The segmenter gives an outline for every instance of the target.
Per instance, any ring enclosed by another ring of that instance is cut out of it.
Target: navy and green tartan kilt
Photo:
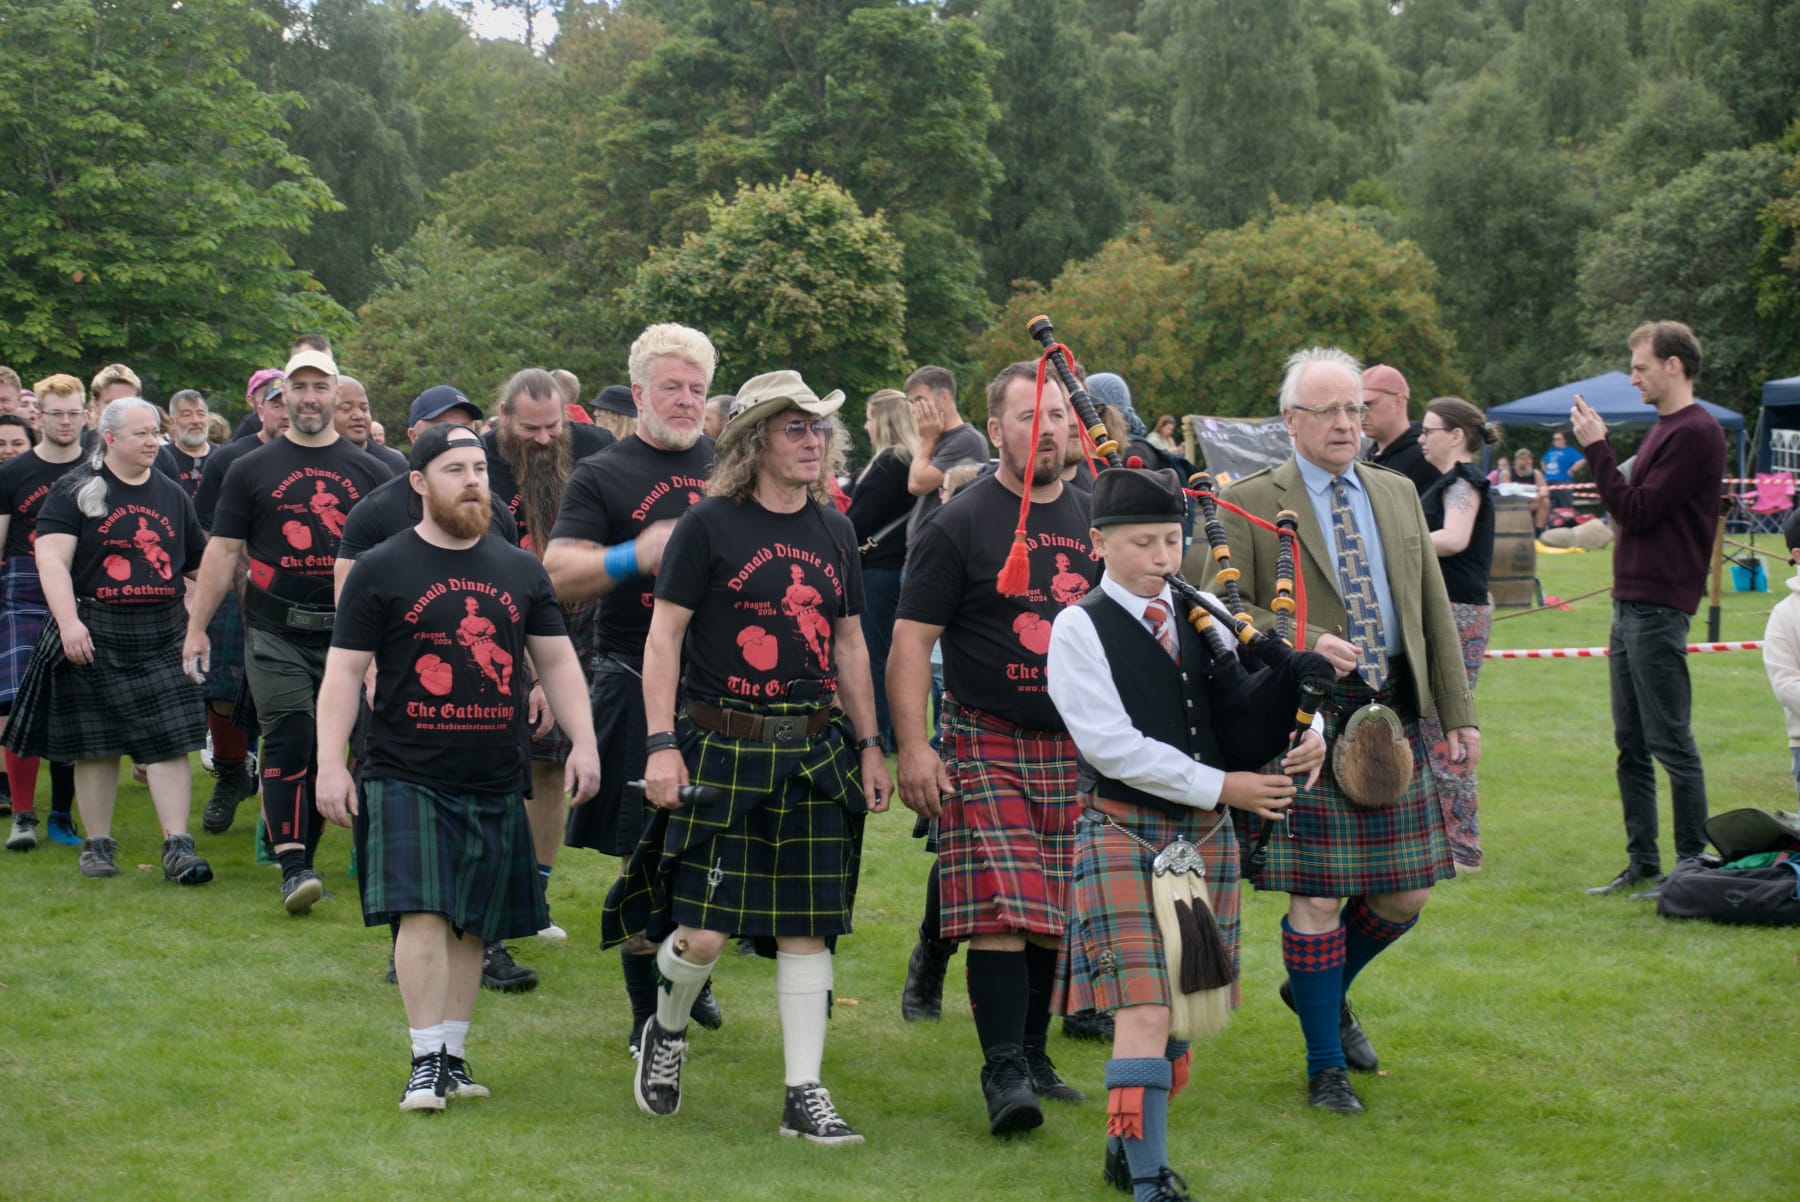
[[[476,934],[486,942],[533,936],[549,923],[522,794],[453,793],[401,779],[385,778],[359,782],[360,811],[354,829],[358,880],[366,926],[381,926],[410,912],[443,915],[457,932]]]
[[[597,645],[597,600],[563,607],[565,624],[584,672]],[[544,736],[532,738],[530,746],[530,758],[533,763],[565,764],[572,749],[572,742],[557,724],[553,723]]]
[[[1404,724],[1414,761],[1412,777],[1401,800],[1385,809],[1366,809],[1348,800],[1337,783],[1330,756],[1313,788],[1301,790],[1268,842],[1264,869],[1250,881],[1257,889],[1313,897],[1342,898],[1423,888],[1454,875],[1442,815],[1418,719]],[[1325,714],[1325,738],[1332,751],[1344,722],[1360,707],[1372,700],[1394,707],[1391,692],[1373,693],[1355,676],[1336,681]],[[1264,821],[1244,811],[1234,811],[1239,843],[1253,847]],[[1273,763],[1264,772],[1280,771]]]
[[[655,810],[625,870],[609,892],[602,915],[602,947],[609,947],[638,934],[658,941],[679,925],[752,937],[807,936],[833,937],[851,932],[866,807],[857,756],[847,720],[840,713],[808,741],[786,744],[753,743],[697,728],[684,715],[676,726],[691,783],[721,790],[726,799],[716,806]],[[809,706],[774,703],[757,711],[766,714],[806,714]]]
[[[584,805],[569,809],[565,832],[566,846],[591,848],[610,856],[629,857],[644,832],[650,808],[636,793],[626,794],[625,783],[644,777],[646,755],[643,744],[647,733],[641,676],[634,665],[604,654],[597,657],[591,674],[590,697],[600,761],[600,785],[597,794]]]
[[[1154,854],[1116,827],[1084,813],[1076,825],[1066,933],[1059,958],[1052,1010],[1057,1013],[1108,1012],[1130,1006],[1171,1004],[1166,960],[1152,902],[1151,873]],[[1105,814],[1157,849],[1181,837],[1199,846],[1215,919],[1236,967],[1239,950],[1239,860],[1232,822],[1223,810],[1195,810],[1175,818],[1121,800],[1093,799],[1087,808]],[[1240,1001],[1239,987],[1233,983],[1232,1005]]]
[[[949,939],[966,939],[975,934],[1032,932],[1062,938],[1065,925],[1065,902],[1075,821],[1082,807],[1077,791],[1076,748],[1066,733],[1029,730],[959,704],[946,693],[943,701],[945,758],[953,789],[938,823],[939,886],[942,936]]]
[[[0,570],[0,704],[11,702],[16,696],[48,614],[47,604],[42,592],[34,557],[29,554],[7,558]]]
[[[186,610],[183,604],[109,606],[81,597],[77,602],[79,619],[87,626],[95,650],[92,664],[72,665],[64,656],[60,627],[53,617],[47,619],[17,694],[3,743],[17,754],[66,762],[127,756],[145,765],[183,756],[204,746],[205,726],[199,687],[181,670],[180,653],[186,630]]]
[[[235,592],[227,591],[207,627],[209,646],[209,663],[203,688],[205,701],[236,702],[243,684],[245,659],[245,626],[241,607]]]

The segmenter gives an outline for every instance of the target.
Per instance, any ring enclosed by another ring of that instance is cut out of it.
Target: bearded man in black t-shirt
[[[1074,823],[1077,816],[1076,750],[1048,694],[1045,670],[1052,621],[1063,606],[1079,601],[1099,575],[1090,533],[1088,495],[1061,481],[1069,428],[1068,403],[1060,387],[1048,381],[1036,406],[1036,364],[1022,361],[1005,368],[988,386],[988,435],[1000,451],[998,470],[959,491],[918,533],[911,544],[888,668],[889,699],[898,741],[901,797],[918,815],[939,820],[939,886],[942,938],[968,942],[968,987],[985,1060],[981,1080],[994,1135],[1034,1128],[1044,1121],[1038,1099],[1085,1100],[1059,1078],[1045,1046],[1058,950],[1062,939]],[[927,723],[931,648],[941,639],[944,660],[943,755],[931,748]],[[1012,554],[1029,562],[1022,590],[1001,592],[1000,575]]]
[[[844,394],[818,398],[795,371],[778,371],[753,378],[740,389],[719,442],[709,496],[682,515],[662,555],[644,661],[646,795],[658,809],[603,912],[602,943],[609,947],[637,934],[660,940],[657,1010],[644,1026],[633,1093],[641,1110],[666,1117],[679,1109],[689,1014],[730,933],[747,935],[776,957],[776,991],[783,1032],[786,1091],[781,1133],[825,1144],[858,1143],[863,1138],[838,1116],[820,1076],[832,976],[831,941],[850,930],[864,813],[886,810],[890,785],[876,724],[869,664],[858,617],[863,599],[854,528],[830,503],[828,489],[847,437],[833,418]],[[797,568],[832,636],[824,664],[808,645],[801,623],[781,609]],[[677,682],[685,708],[677,721]]]
[[[590,663],[590,700],[602,762],[601,790],[592,803],[569,814],[566,844],[626,858],[638,846],[647,814],[641,797],[624,786],[644,776],[643,651],[651,620],[654,586],[665,546],[678,518],[702,498],[712,466],[714,443],[700,433],[705,401],[716,361],[714,348],[703,332],[668,322],[647,327],[630,350],[631,395],[639,414],[633,434],[575,465],[543,561],[564,605],[596,602],[596,647]],[[656,1006],[655,945],[638,936],[620,946],[624,981],[633,1016],[628,1046],[636,1053],[639,1031]],[[723,1020],[707,988],[696,1001],[693,1018],[713,1029]]]
[[[237,576],[241,556],[247,552],[249,569],[243,604],[246,617],[246,675],[261,727],[263,808],[270,839],[283,872],[282,901],[289,914],[307,914],[325,891],[312,862],[323,828],[313,797],[316,700],[334,617],[333,571],[344,518],[389,475],[385,466],[341,437],[333,425],[338,374],[328,352],[303,349],[291,358],[285,371],[289,426],[282,435],[231,464],[223,482],[209,542],[192,602],[183,654],[197,680],[203,678],[210,657],[207,624]]]
[[[488,534],[491,517],[484,446],[472,432],[447,424],[426,431],[413,446],[409,484],[423,499],[423,517],[415,528],[390,538],[358,558],[345,580],[321,693],[317,752],[320,812],[342,826],[355,819],[361,897],[368,926],[398,922],[394,959],[412,1046],[412,1066],[399,1103],[402,1110],[442,1110],[447,1099],[489,1096],[469,1075],[464,1045],[483,971],[483,943],[533,935],[548,921],[521,796],[525,770],[526,698],[512,669],[529,657],[551,709],[570,735],[571,748],[559,787],[580,804],[595,792],[599,770],[581,670],[547,577],[533,556]],[[375,664],[377,689],[357,787],[343,763],[362,680]]]

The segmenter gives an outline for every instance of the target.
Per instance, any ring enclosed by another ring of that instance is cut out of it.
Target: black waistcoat
[[[1172,620],[1178,633],[1181,661],[1178,666],[1141,620],[1141,611],[1130,613],[1102,589],[1094,588],[1079,603],[1089,614],[1106,655],[1115,685],[1131,723],[1146,736],[1181,750],[1196,760],[1217,766],[1224,762],[1213,727],[1209,693],[1211,686],[1211,647],[1186,619],[1189,607],[1177,597]],[[1098,795],[1144,806],[1175,817],[1194,813],[1193,809],[1095,773]]]

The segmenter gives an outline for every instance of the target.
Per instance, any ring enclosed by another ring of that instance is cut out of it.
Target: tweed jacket
[[[1352,467],[1366,490],[1380,534],[1388,579],[1402,627],[1402,643],[1417,698],[1434,700],[1444,730],[1476,726],[1476,715],[1457,630],[1416,490],[1406,475],[1360,461]],[[1311,646],[1322,633],[1345,637],[1348,615],[1339,589],[1336,564],[1327,557],[1328,540],[1319,524],[1295,459],[1249,475],[1229,485],[1220,495],[1240,508],[1272,522],[1280,509],[1292,509],[1298,517],[1299,558],[1307,606],[1307,646]],[[1267,607],[1274,594],[1277,536],[1220,507],[1219,514],[1229,540],[1232,565],[1240,571],[1239,589],[1251,615],[1260,629],[1272,629],[1274,616]],[[1223,596],[1208,544],[1197,536],[1184,561],[1184,576]]]

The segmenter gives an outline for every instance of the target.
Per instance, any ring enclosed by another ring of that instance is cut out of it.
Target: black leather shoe
[[[1117,1136],[1108,1136],[1103,1167],[1103,1180],[1117,1190],[1128,1194],[1133,1192],[1130,1169],[1127,1160],[1122,1139]]]
[[[1155,1178],[1132,1179],[1132,1187],[1141,1184],[1150,1186],[1152,1191],[1149,1196],[1155,1202],[1192,1202],[1192,1196],[1188,1191],[1185,1181],[1171,1169],[1165,1166]]]
[[[1036,1128],[1043,1123],[1043,1113],[1032,1085],[1031,1074],[1019,1045],[999,1045],[990,1050],[980,1078],[987,1105],[992,1135],[1004,1135]]]
[[[1379,1065],[1378,1057],[1349,1004],[1346,997],[1341,1006],[1339,1031],[1340,1041],[1348,1068],[1355,1071],[1372,1073],[1378,1071]],[[1279,989],[1281,1000],[1291,1010],[1295,1010],[1291,992],[1291,982],[1284,980]]]
[[[949,962],[957,947],[955,941],[920,939],[915,946],[909,961],[902,999],[902,1014],[905,1021],[935,1020],[940,1017],[945,976]]]
[[[1354,1114],[1363,1112],[1365,1107],[1349,1082],[1346,1071],[1339,1067],[1330,1067],[1310,1076],[1308,1086],[1309,1104],[1313,1107],[1343,1114]]]
[[[1109,1043],[1113,1040],[1115,1024],[1112,1013],[1090,1011],[1064,1017],[1062,1021],[1062,1035],[1067,1038]]]
[[[712,983],[709,977],[692,1006],[690,1012],[690,1018],[704,1028],[710,1030],[719,1030],[724,1022],[722,1011],[712,989]]]
[[[1630,865],[1607,884],[1588,888],[1584,891],[1590,896],[1602,896],[1631,891],[1639,885],[1655,886],[1660,885],[1665,878],[1661,872],[1653,870],[1646,871],[1635,865]]]
[[[1024,1054],[1034,1091],[1038,1097],[1074,1104],[1085,1103],[1086,1095],[1062,1080],[1046,1051],[1043,1047],[1027,1047]]]

